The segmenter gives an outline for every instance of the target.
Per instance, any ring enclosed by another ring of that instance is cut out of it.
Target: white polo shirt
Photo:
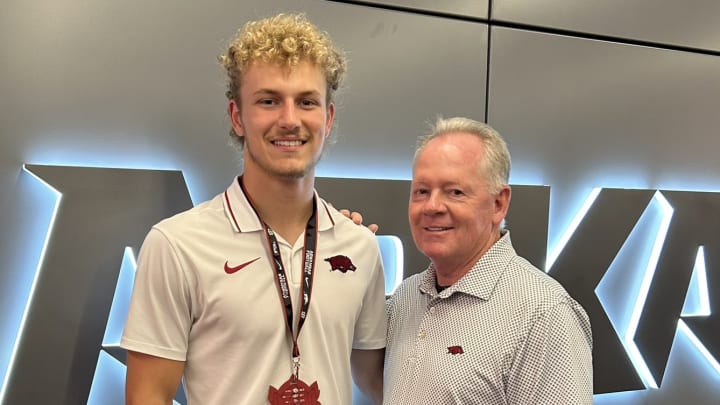
[[[148,234],[140,252],[134,289],[128,318],[121,342],[123,348],[156,356],[186,362],[184,376],[188,405],[267,404],[269,386],[279,388],[290,376],[292,371],[291,340],[283,315],[284,307],[278,294],[268,246],[261,223],[249,204],[236,179],[225,192],[206,202],[155,225]],[[318,226],[314,281],[308,315],[298,340],[301,354],[300,378],[308,384],[318,381],[321,404],[350,404],[352,395],[350,356],[352,349],[379,349],[385,347],[384,279],[377,241],[370,231],[353,223],[316,195]],[[303,237],[292,245],[277,235],[283,262],[290,286],[296,325],[303,264]]]

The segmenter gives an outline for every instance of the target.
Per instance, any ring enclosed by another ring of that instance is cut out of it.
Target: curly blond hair
[[[342,51],[334,46],[328,34],[307,20],[305,14],[280,14],[272,17],[246,23],[231,40],[226,53],[219,56],[220,63],[227,73],[227,86],[226,97],[240,106],[239,90],[241,85],[243,73],[255,62],[271,63],[290,68],[307,61],[321,68],[326,79],[327,87],[326,102],[331,103],[334,93],[340,86],[347,67],[347,61]],[[242,148],[243,138],[237,136],[231,127],[230,132],[231,138],[239,142]]]

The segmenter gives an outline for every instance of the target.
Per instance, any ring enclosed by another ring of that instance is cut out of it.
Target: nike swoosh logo
[[[242,269],[251,264],[261,258],[259,257],[249,261],[233,267],[229,266],[227,260],[224,266],[224,269],[227,274],[232,274]]]

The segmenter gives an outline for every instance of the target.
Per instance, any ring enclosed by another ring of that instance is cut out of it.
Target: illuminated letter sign
[[[714,359],[715,366],[720,358],[720,318],[717,310],[720,303],[720,232],[720,193],[668,191],[660,191],[674,211],[652,281],[652,286],[649,291],[641,313],[635,339],[640,352],[644,355],[648,369],[659,386],[664,375],[679,319],[686,324],[689,329],[701,342]],[[707,269],[707,280],[701,280],[701,294],[708,293],[706,305],[714,305],[715,311],[710,307],[700,316],[681,316],[691,278],[701,245],[704,252],[703,267]]]
[[[720,193],[614,189],[596,189],[574,233],[566,237],[564,246],[548,256],[548,269],[587,310],[593,326],[595,393],[638,390],[661,384],[678,322],[720,374],[716,359],[720,357],[720,322],[709,306],[720,302],[720,275],[716,269],[720,253]],[[93,380],[117,374],[96,375],[96,365],[112,356],[123,361],[122,351],[109,347],[101,349],[106,332],[118,337],[117,321],[122,315],[109,315],[116,286],[128,297],[129,274],[127,268],[133,256],[124,247],[138,248],[150,226],[163,218],[193,206],[181,172],[171,171],[87,168],[27,165],[27,170],[57,191],[56,216],[37,273],[3,384],[1,404],[40,403],[76,404],[88,401]],[[337,206],[361,210],[366,221],[381,224],[381,234],[397,235],[402,243],[401,256],[406,276],[425,270],[428,261],[414,247],[407,222],[408,180],[317,179],[318,192]],[[513,186],[513,197],[507,221],[517,252],[542,269],[546,260],[550,187],[540,186]],[[623,250],[649,214],[658,220],[648,244],[651,252],[642,267],[643,272],[630,315],[622,328],[598,292],[622,256]],[[700,292],[705,291],[704,310],[696,314],[682,313],[694,270],[701,269]]]
[[[55,189],[60,196],[55,220],[41,264],[38,268],[33,290],[25,310],[25,321],[18,335],[3,386],[2,404],[77,404],[86,403],[90,389],[125,246],[139,247],[150,225],[169,215],[191,207],[191,201],[181,172],[173,171],[87,168],[27,165],[26,169]]]

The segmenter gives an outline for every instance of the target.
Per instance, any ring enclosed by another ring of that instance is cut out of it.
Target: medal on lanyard
[[[317,234],[317,220],[315,199],[313,199],[313,209],[305,230],[305,242],[303,252],[303,283],[301,287],[301,301],[297,333],[293,333],[293,312],[289,286],[281,256],[278,242],[274,232],[261,220],[263,227],[271,252],[276,284],[284,309],[283,313],[286,321],[287,329],[292,337],[293,346],[292,350],[293,362],[290,377],[278,388],[269,385],[268,398],[270,405],[286,405],[291,404],[314,405],[320,405],[319,398],[320,391],[317,382],[313,382],[310,386],[299,378],[300,360],[300,352],[298,344],[298,339],[308,313],[312,290]],[[252,203],[240,180],[240,184],[252,207]]]

